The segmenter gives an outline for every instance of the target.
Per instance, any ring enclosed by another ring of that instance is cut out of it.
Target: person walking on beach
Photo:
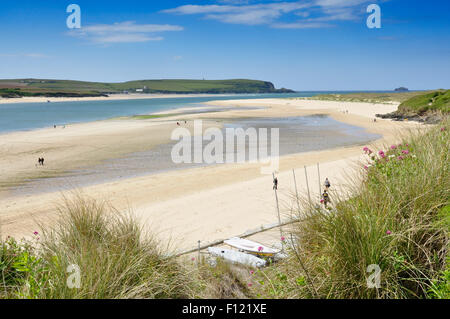
[[[331,186],[330,182],[328,178],[326,178],[324,185],[325,185],[325,189],[328,190],[329,190],[329,189]]]
[[[278,188],[278,180],[276,176],[273,181],[273,190],[277,190]]]
[[[329,195],[327,192],[327,190],[324,190],[324,193],[322,195],[322,200],[325,207],[326,209],[329,202],[330,202]]]

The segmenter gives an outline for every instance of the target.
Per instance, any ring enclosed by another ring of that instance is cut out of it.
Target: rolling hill
[[[270,82],[263,81],[242,79],[224,80],[145,80],[116,83],[91,82],[64,80],[37,79],[12,79],[8,80],[0,80],[0,96],[8,98],[27,96],[67,97],[72,96],[78,97],[85,96],[97,96],[127,92],[130,93],[151,93],[174,94],[194,94],[253,93],[293,93],[294,91],[286,89],[276,89],[274,85]]]

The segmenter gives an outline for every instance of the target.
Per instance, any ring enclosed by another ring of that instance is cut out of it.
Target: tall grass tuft
[[[365,149],[371,164],[361,168],[363,183],[357,182],[353,185],[350,199],[333,198],[334,207],[330,211],[318,206],[312,209],[305,201],[304,210],[309,212],[294,229],[296,254],[292,253],[290,259],[273,269],[268,269],[267,274],[284,273],[287,279],[278,297],[287,298],[449,298],[449,221],[450,217],[449,138],[450,120],[446,119],[443,123],[424,134],[414,133],[399,145],[386,146],[382,153]],[[376,285],[374,269],[367,268],[371,265],[377,265],[380,269],[380,286]]]
[[[17,259],[10,268],[9,274],[20,273],[20,278],[9,292],[9,297],[40,298],[112,299],[119,298],[189,298],[192,294],[192,284],[187,270],[171,258],[165,256],[157,240],[143,233],[137,222],[128,214],[124,215],[102,203],[77,196],[74,200],[65,199],[65,204],[59,208],[60,218],[56,226],[48,231],[44,230],[40,241],[29,253],[35,262],[27,264],[25,271],[19,271]]]

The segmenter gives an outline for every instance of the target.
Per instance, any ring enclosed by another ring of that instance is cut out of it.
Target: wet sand
[[[33,97],[11,98],[0,98],[0,104],[27,103],[46,103],[49,101],[53,103],[63,102],[84,101],[101,101],[120,100],[141,99],[164,98],[170,98],[193,97],[210,97],[213,99],[218,96],[229,96],[225,94],[221,95],[213,94],[136,94],[131,93],[129,94],[110,94],[109,96],[101,97]]]
[[[9,196],[17,196],[67,190],[142,176],[166,172],[172,170],[177,170],[220,164],[192,163],[185,163],[177,164],[172,161],[171,150],[177,141],[172,141],[165,144],[157,145],[148,150],[124,155],[118,158],[105,160],[96,165],[82,168],[63,173],[60,176],[36,179],[19,186],[9,188]],[[269,130],[267,136],[270,141],[270,130],[274,128],[279,130],[279,151],[280,156],[361,144],[378,139],[381,135],[371,134],[361,128],[336,121],[324,115],[313,115],[301,117],[273,118],[262,118],[225,120],[216,120],[215,124],[225,137],[227,128],[241,128],[245,130],[252,128],[258,130],[262,128]],[[231,151],[236,158],[237,147],[230,151],[224,147],[222,151],[224,156]],[[247,161],[250,152],[248,143],[244,149]],[[184,127],[190,127],[193,123],[185,124],[181,121]],[[272,153],[270,142],[268,148],[268,154]],[[206,146],[208,142],[204,141],[202,147]],[[191,154],[195,149],[191,147]]]

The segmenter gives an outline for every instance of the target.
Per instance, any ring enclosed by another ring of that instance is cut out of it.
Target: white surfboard
[[[228,249],[213,247],[209,247],[208,252],[213,256],[222,258],[225,260],[233,263],[237,263],[249,266],[256,267],[262,267],[266,265],[266,261],[262,259],[255,256]]]
[[[237,237],[235,237],[228,240],[225,240],[224,243],[231,246],[243,251],[244,251],[257,255],[270,257],[280,252],[280,251],[263,245],[259,243],[244,239]]]

